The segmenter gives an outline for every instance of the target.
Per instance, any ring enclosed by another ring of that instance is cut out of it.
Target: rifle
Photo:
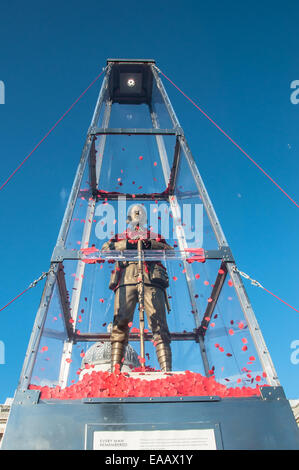
[[[143,369],[144,367],[145,352],[144,343],[144,309],[145,311],[144,304],[144,282],[143,273],[142,250],[142,240],[139,238],[137,248],[138,246],[138,253],[139,257],[138,264],[138,293],[139,307],[140,341],[140,349],[141,363]]]

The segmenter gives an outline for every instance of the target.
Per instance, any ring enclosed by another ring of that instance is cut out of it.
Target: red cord
[[[53,126],[39,142],[35,147],[26,157],[21,163],[13,172],[8,178],[2,185],[0,188],[0,192],[2,190],[14,175],[22,166],[27,160],[41,144],[48,136],[57,126],[76,104],[84,95],[98,79],[104,72],[104,69],[90,84],[81,94],[68,109],[59,119]]]
[[[298,311],[297,309],[293,307],[289,304],[274,294],[268,290],[266,288],[262,287],[264,290],[282,302],[294,310],[299,313],[299,309]]]
[[[276,181],[267,174],[265,170],[264,170],[245,152],[227,133],[214,121],[190,98],[173,82],[159,69],[158,69],[161,74],[182,94],[211,122],[216,126],[218,130],[226,136],[244,155],[262,171],[264,175],[268,177],[289,199],[298,207],[299,207],[299,205],[280,187]]]
[[[9,302],[3,307],[0,309],[0,313],[3,310],[12,303],[18,298],[30,289],[30,287],[28,287],[28,288],[24,290],[24,291],[19,294],[13,299]]]

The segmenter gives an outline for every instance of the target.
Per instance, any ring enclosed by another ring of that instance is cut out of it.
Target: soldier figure
[[[158,361],[162,371],[171,371],[172,361],[170,344],[171,340],[166,318],[165,304],[169,308],[166,290],[169,284],[168,275],[165,267],[157,261],[142,262],[143,302],[149,326],[152,332]],[[112,272],[109,286],[115,293],[113,326],[111,334],[111,369],[113,373],[116,363],[121,366],[128,340],[129,332],[129,323],[132,322],[136,305],[140,298],[138,289],[140,278],[138,270],[138,262],[133,261],[115,262],[115,267]],[[171,246],[167,244],[164,238],[159,235],[156,236],[146,228],[146,214],[142,205],[135,204],[131,209],[128,216],[129,226],[125,232],[117,235],[103,245],[102,250],[120,250],[137,249],[138,240],[142,240],[142,249],[165,250],[174,250]]]

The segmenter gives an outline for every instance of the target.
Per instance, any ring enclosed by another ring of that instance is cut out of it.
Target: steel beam
[[[90,136],[97,135],[177,135],[178,131],[173,129],[141,128],[100,128],[96,127],[90,130]]]
[[[79,342],[101,342],[110,341],[110,333],[96,333],[80,332],[80,335],[74,333],[73,337],[74,343]],[[196,341],[197,337],[197,333],[195,332],[170,332],[172,342],[173,341]],[[140,337],[139,333],[130,333],[129,337],[129,341],[138,342],[140,341]],[[144,333],[144,341],[153,341],[153,336],[151,332],[147,332],[149,333]]]
[[[218,273],[210,297],[213,301],[208,303],[199,328],[198,329],[198,335],[204,337],[208,328],[215,308],[218,301],[221,290],[226,278],[227,272],[227,268],[225,263],[221,263],[221,268],[223,272],[222,274]]]

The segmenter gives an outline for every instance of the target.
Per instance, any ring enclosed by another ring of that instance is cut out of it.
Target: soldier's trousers
[[[130,328],[128,324],[133,321],[134,312],[138,301],[138,291],[137,284],[133,285],[124,285],[119,287],[115,292],[113,328],[111,334],[111,343],[120,342],[127,345],[129,332]],[[168,344],[171,342],[170,335],[166,319],[165,302],[165,293],[161,288],[144,284],[144,302],[145,312],[147,317],[148,325],[153,335],[153,341],[157,344],[161,343]]]

